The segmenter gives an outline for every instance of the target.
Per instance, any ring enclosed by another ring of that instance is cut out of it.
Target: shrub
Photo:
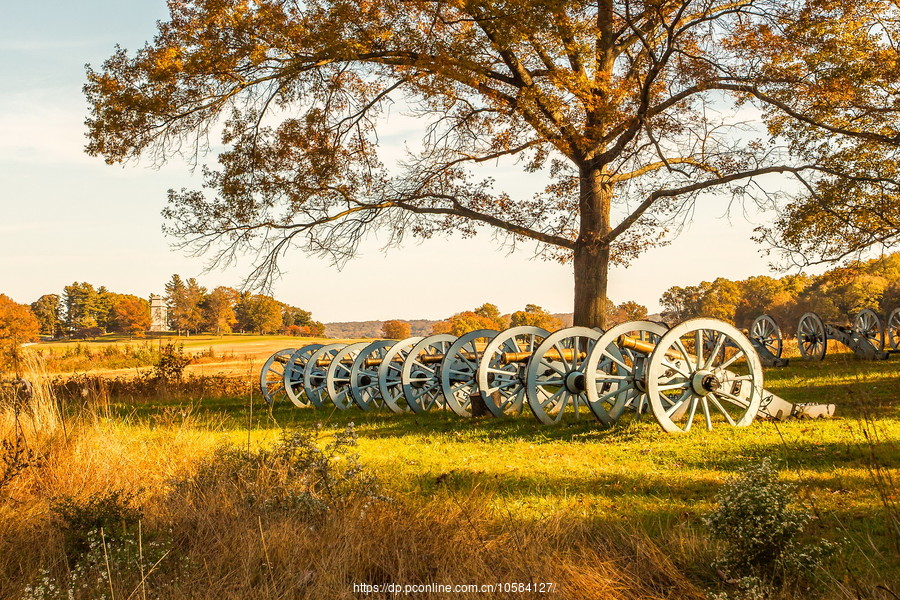
[[[159,357],[153,369],[154,377],[165,383],[173,381],[181,381],[184,370],[192,361],[192,357],[185,355],[183,345],[170,343],[161,348]]]
[[[259,511],[281,511],[296,512],[305,518],[322,516],[331,510],[356,500],[366,501],[384,499],[375,478],[364,470],[351,450],[356,444],[356,436],[352,423],[321,448],[318,443],[319,436],[308,431],[284,430],[279,440],[272,448],[250,452],[230,444],[221,446],[201,464],[195,476],[176,484],[176,495],[197,498],[207,498],[216,493],[230,494],[247,507]]]
[[[835,544],[823,541],[813,544],[802,545],[797,538],[804,530],[811,517],[807,509],[794,506],[796,498],[794,487],[779,479],[778,471],[768,458],[759,463],[742,468],[739,476],[724,485],[716,498],[717,506],[705,519],[714,537],[724,542],[724,551],[715,565],[733,577],[738,576],[746,584],[748,595],[757,594],[771,582],[784,581],[787,577],[799,581],[821,564],[827,555],[836,548]],[[755,578],[762,578],[762,584],[755,583]]]
[[[78,556],[91,550],[91,541],[98,536],[101,528],[106,539],[111,540],[125,539],[136,527],[138,522],[142,517],[142,510],[135,505],[135,494],[119,490],[92,493],[86,500],[76,499],[70,496],[62,496],[52,499],[50,507],[51,513],[56,524],[63,532],[67,554]]]

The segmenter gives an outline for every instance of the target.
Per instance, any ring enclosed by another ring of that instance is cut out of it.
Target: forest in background
[[[673,323],[695,317],[715,317],[745,328],[760,314],[771,314],[787,333],[792,333],[803,312],[816,311],[826,322],[845,322],[862,309],[871,308],[884,315],[900,305],[900,252],[869,260],[854,262],[831,269],[820,275],[790,274],[780,277],[760,275],[734,281],[722,277],[692,285],[671,287],[660,297],[661,315],[648,315],[648,308],[632,300],[617,304],[607,301],[608,323],[649,317]],[[164,288],[170,330],[186,334],[205,332],[219,335],[236,332],[344,338],[370,338],[384,336],[385,320],[322,323],[313,319],[311,312],[280,301],[271,296],[222,286],[209,290],[194,280],[174,275]],[[140,336],[150,328],[150,302],[133,294],[122,294],[84,282],[74,282],[64,288],[61,294],[45,294],[29,305],[19,304],[0,293],[0,338],[17,344],[36,340],[40,336],[86,338],[113,332]],[[442,320],[400,319],[396,321],[408,324],[409,336],[445,332],[459,333],[481,327],[501,328],[514,324],[531,324],[553,329],[572,325],[572,313],[550,313],[537,305],[527,304],[523,310],[501,315],[496,306],[487,303],[478,308],[461,311]]]
[[[668,322],[676,322],[695,317],[711,317],[731,322],[740,327],[748,327],[758,315],[767,314],[772,315],[786,332],[793,333],[803,313],[814,311],[827,322],[845,323],[862,309],[870,308],[885,316],[900,305],[900,251],[880,258],[856,262],[831,269],[821,275],[791,274],[778,278],[760,275],[737,281],[720,278],[685,287],[673,286],[662,295],[660,302],[663,308],[662,317]]]
[[[324,325],[312,319],[311,312],[280,301],[269,295],[220,286],[208,291],[193,278],[183,279],[175,273],[165,286],[164,300],[168,315],[167,323],[170,330],[182,334],[193,334],[207,332],[219,335],[237,332],[307,336],[320,336],[324,334]],[[141,336],[151,328],[150,300],[135,295],[112,292],[104,286],[95,287],[92,283],[76,281],[64,288],[61,294],[45,294],[27,307],[38,325],[33,337],[39,334],[55,338],[69,337],[80,338],[96,337],[108,332]]]

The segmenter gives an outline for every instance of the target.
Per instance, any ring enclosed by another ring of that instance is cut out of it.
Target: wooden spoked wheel
[[[378,370],[384,357],[392,346],[397,342],[393,340],[378,340],[363,348],[356,357],[351,368],[350,377],[350,389],[352,398],[360,408],[366,411],[370,411],[383,405],[383,400],[381,396],[378,384]]]
[[[326,388],[328,395],[335,407],[341,410],[348,410],[354,403],[351,393],[351,371],[353,363],[358,354],[367,346],[368,342],[358,342],[344,347],[333,357],[326,373]]]
[[[528,364],[526,372],[526,395],[531,411],[540,422],[548,425],[560,423],[570,406],[573,410],[573,414],[577,419],[580,405],[587,404],[584,371],[588,355],[601,334],[594,329],[583,327],[570,327],[558,331],[545,338],[535,351]]]
[[[823,360],[827,351],[827,338],[824,323],[817,313],[813,312],[806,312],[800,319],[797,330],[798,348],[802,357],[809,360]]]
[[[397,342],[385,353],[378,371],[377,380],[381,397],[387,407],[393,412],[398,413],[411,410],[403,394],[402,373],[403,363],[409,352],[423,337],[412,337]]]
[[[441,367],[441,385],[443,395],[448,407],[456,414],[462,417],[472,417],[471,403],[473,394],[477,394],[477,372],[478,364],[483,356],[483,352],[489,342],[499,334],[496,330],[481,329],[463,334],[448,348],[446,356]]]
[[[856,315],[854,322],[854,330],[860,335],[868,340],[876,350],[880,351],[884,350],[885,344],[885,328],[879,315],[873,309],[864,309]]]
[[[767,314],[763,314],[755,319],[752,324],[749,331],[749,337],[765,348],[776,358],[780,358],[783,350],[783,339],[781,330],[774,318]]]
[[[441,366],[449,348],[457,338],[450,334],[438,334],[424,338],[409,351],[403,363],[401,373],[401,381],[404,395],[408,405],[413,412],[420,413],[444,406],[445,402],[441,386]]]
[[[322,344],[310,344],[302,347],[293,353],[285,366],[284,375],[284,384],[286,395],[295,406],[302,408],[310,405],[310,402],[303,388],[303,375],[307,360],[315,351],[322,347]]]
[[[478,390],[486,407],[495,416],[520,412],[525,400],[525,383],[527,363],[537,348],[550,333],[545,329],[531,326],[518,326],[503,331],[493,338],[485,349],[477,371]],[[509,360],[513,356],[517,360]]]
[[[900,306],[891,312],[886,327],[886,336],[892,349],[896,351],[900,351]]]
[[[344,347],[344,344],[331,344],[323,346],[314,352],[307,360],[303,375],[304,389],[306,396],[315,407],[320,409],[324,407],[330,398],[327,389],[327,373],[333,359]]]
[[[260,391],[266,403],[271,406],[287,397],[284,384],[285,372],[285,366],[296,349],[292,348],[286,348],[273,353],[265,362],[260,372]]]
[[[647,394],[653,416],[665,432],[686,433],[690,430],[696,418],[702,418],[708,431],[717,426],[748,426],[755,418],[762,399],[763,373],[759,358],[750,341],[737,328],[715,319],[689,319],[674,327],[662,336],[651,355],[647,370]],[[704,349],[703,338],[711,333],[716,340],[712,353]],[[719,348],[727,349],[724,358]]]
[[[623,323],[610,329],[595,343],[585,365],[585,385],[588,405],[596,418],[606,426],[613,426],[626,411],[634,411],[637,416],[644,414],[648,409],[645,379],[645,372],[650,353],[637,345],[633,348],[618,343],[621,337],[655,346],[668,329],[663,323],[641,320]]]

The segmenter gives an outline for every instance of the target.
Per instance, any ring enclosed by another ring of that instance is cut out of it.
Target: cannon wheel
[[[346,345],[337,343],[323,346],[314,352],[307,360],[303,377],[305,394],[316,408],[322,409],[328,400],[327,383],[326,377],[330,362],[333,358]],[[319,360],[328,361],[328,365],[318,365]]]
[[[378,371],[377,377],[380,395],[386,406],[393,412],[398,413],[411,410],[404,398],[401,377],[403,363],[408,353],[423,337],[411,337],[395,343],[384,356]]]
[[[645,383],[645,369],[649,355],[634,349],[620,348],[617,342],[620,336],[626,335],[655,345],[668,329],[666,325],[652,321],[640,320],[622,323],[610,329],[594,345],[585,365],[585,384],[588,404],[597,419],[605,426],[613,426],[626,410],[634,410],[637,416],[647,412],[648,404]]]
[[[529,362],[526,372],[526,397],[532,413],[541,423],[549,425],[560,423],[565,415],[567,407],[571,406],[577,420],[580,405],[588,403],[585,391],[585,369],[587,358],[594,345],[601,338],[601,333],[594,329],[583,327],[571,327],[557,331],[544,339]],[[567,350],[572,352],[571,358],[566,356]]]
[[[478,364],[482,356],[483,349],[492,339],[498,335],[498,331],[487,329],[480,329],[463,334],[451,345],[441,366],[441,385],[443,394],[448,407],[457,415],[463,417],[472,417],[471,404],[472,393],[477,393],[477,374]],[[474,358],[466,357],[474,354]]]
[[[416,413],[426,412],[436,407],[443,407],[445,403],[441,385],[441,365],[450,347],[458,338],[450,334],[437,334],[425,338],[420,341],[410,350],[402,364],[401,377],[403,392],[409,407]],[[423,357],[428,356],[442,356],[440,362],[424,362]]]
[[[322,344],[310,344],[300,348],[293,353],[285,366],[284,373],[284,385],[287,397],[293,404],[299,408],[309,406],[310,402],[304,393],[303,386],[303,375],[307,360],[315,351],[322,347]]]
[[[887,323],[886,332],[887,339],[889,340],[891,348],[896,351],[900,351],[900,307],[893,309],[890,315]]]
[[[804,359],[813,360],[823,360],[826,354],[827,348],[827,339],[824,324],[818,314],[814,312],[806,312],[800,319],[797,330],[798,347],[801,355]]]
[[[774,318],[767,314],[763,314],[755,319],[752,324],[749,331],[749,337],[757,342],[764,347],[776,358],[781,358],[783,347],[783,338],[781,330]]]
[[[364,410],[369,411],[383,404],[378,384],[378,371],[380,363],[373,365],[366,365],[366,361],[370,359],[381,361],[393,345],[397,343],[396,340],[379,340],[371,343],[360,351],[353,363],[350,374],[350,386],[351,396],[358,406]]]
[[[883,350],[885,345],[885,329],[881,319],[877,313],[871,309],[862,309],[856,316],[854,320],[854,330],[860,335],[866,338],[879,352]]]
[[[367,346],[369,342],[357,342],[346,346],[333,357],[326,373],[326,390],[335,407],[341,410],[346,410],[354,405],[350,389],[352,364],[359,353]]]
[[[503,331],[493,338],[486,348],[478,366],[477,377],[479,392],[485,405],[492,414],[499,416],[512,412],[521,412],[525,397],[525,381],[527,361],[505,363],[503,359],[503,353],[527,353],[532,354],[549,334],[544,328],[531,326],[518,326]]]
[[[662,336],[651,356],[647,368],[647,394],[653,415],[664,431],[674,433],[690,432],[694,419],[702,414],[708,431],[715,426],[747,426],[753,421],[761,404],[763,388],[763,372],[759,358],[748,338],[732,325],[713,319],[700,318],[686,321],[674,327]],[[715,347],[711,353],[705,350],[702,341],[707,331],[715,336]],[[726,358],[719,351],[720,347],[726,348]]]
[[[284,381],[285,375],[285,366],[291,356],[295,352],[295,348],[286,348],[275,352],[265,362],[260,372],[260,391],[265,401],[269,406],[273,406],[277,401],[283,400],[286,396]]]

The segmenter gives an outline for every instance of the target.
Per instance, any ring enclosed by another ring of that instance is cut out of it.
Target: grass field
[[[123,376],[134,375],[136,370],[149,369],[158,358],[160,349],[169,344],[180,346],[186,355],[192,356],[195,360],[187,368],[187,373],[206,374],[225,374],[246,373],[249,364],[260,364],[274,352],[282,348],[293,347],[323,340],[316,338],[301,338],[288,336],[237,334],[218,336],[205,334],[186,336],[164,335],[142,338],[136,338],[115,334],[108,334],[98,338],[86,340],[41,342],[28,347],[28,352],[41,358],[45,369],[50,375],[63,375],[75,373],[101,373],[106,376]]]
[[[516,418],[464,420],[443,412],[424,415],[320,411],[284,405],[265,411],[248,370],[281,345],[296,345],[296,340],[185,340],[185,349],[215,347],[247,353],[242,368],[230,371],[245,384],[246,393],[221,395],[168,390],[118,397],[98,383],[59,414],[52,401],[15,415],[6,407],[0,431],[6,441],[15,440],[16,421],[36,458],[0,487],[0,598],[98,597],[223,598],[365,598],[354,584],[476,584],[524,582],[552,582],[554,590],[473,592],[469,597],[650,598],[757,597],[724,580],[712,565],[723,545],[711,537],[703,519],[714,507],[716,493],[742,467],[769,458],[776,461],[782,478],[797,485],[797,502],[814,516],[803,533],[804,541],[829,540],[841,544],[839,552],[777,583],[769,598],[895,598],[900,592],[900,361],[862,362],[839,352],[816,364],[794,362],[787,368],[766,370],[766,386],[790,401],[837,403],[837,419],[815,421],[757,422],[747,429],[724,428],[682,436],[665,435],[651,419],[604,430],[587,417],[555,427],[541,426],[526,413]],[[360,469],[338,449],[330,463],[301,444],[295,459],[285,460],[282,432],[313,432],[321,449],[353,423]],[[422,598],[466,597],[432,590],[409,595]],[[9,473],[13,445],[5,445],[5,461]],[[379,480],[377,494],[367,479],[368,475]],[[44,399],[54,400],[53,391],[41,388]],[[277,444],[274,456],[259,451]],[[106,525],[102,539],[90,533]],[[402,597],[383,592],[368,597]]]

